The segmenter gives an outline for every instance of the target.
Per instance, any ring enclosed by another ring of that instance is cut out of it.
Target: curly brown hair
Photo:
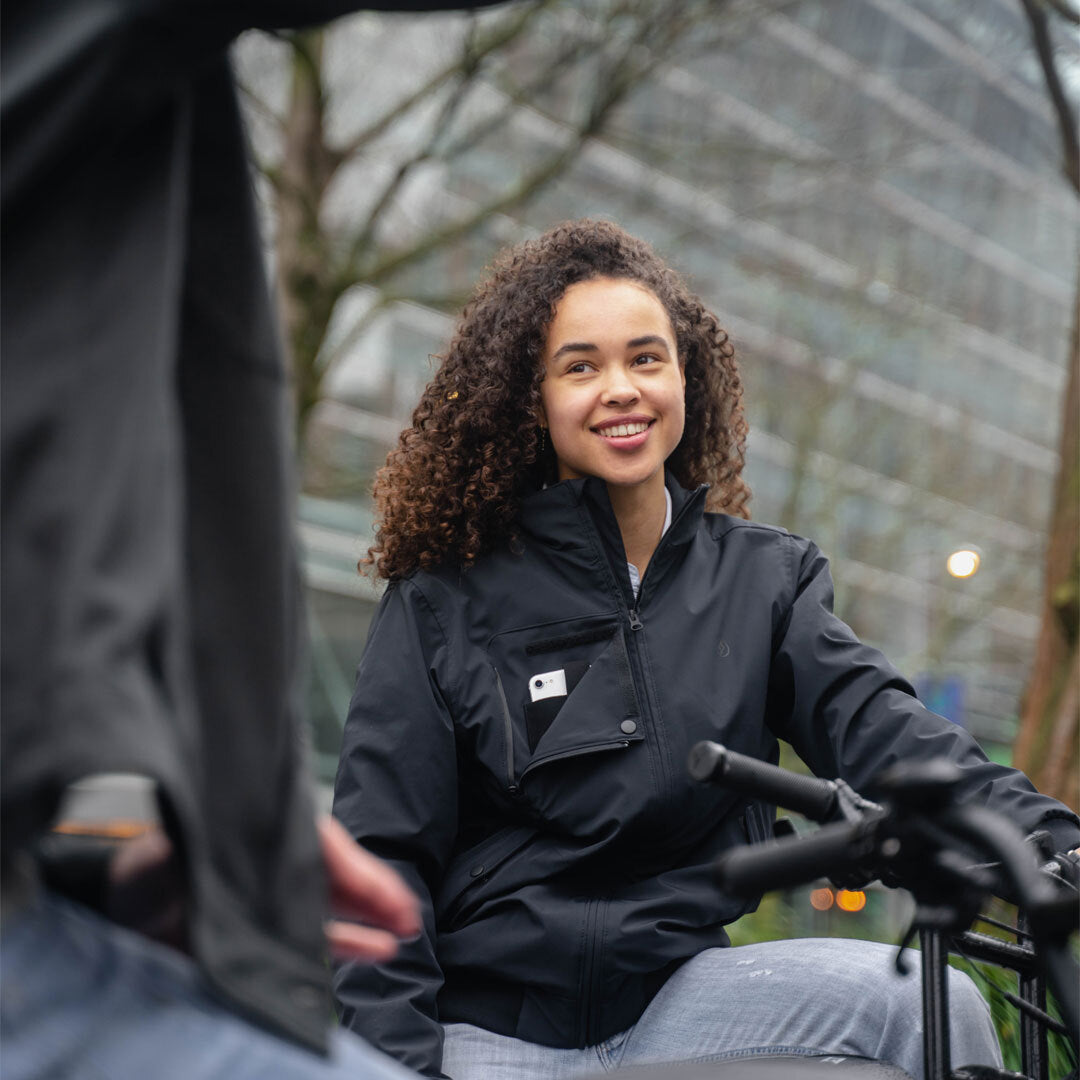
[[[449,562],[465,567],[499,543],[514,539],[521,498],[555,476],[552,450],[542,451],[538,424],[543,345],[558,302],[571,284],[598,278],[627,279],[648,287],[664,306],[676,335],[678,354],[686,377],[684,434],[666,464],[683,487],[711,483],[707,507],[746,518],[750,491],[742,477],[747,429],[742,403],[743,389],[732,346],[714,316],[649,246],[610,222],[585,219],[562,224],[503,253],[466,307],[447,352],[374,484],[378,524],[375,540],[360,568],[373,565],[376,575],[392,579]]]

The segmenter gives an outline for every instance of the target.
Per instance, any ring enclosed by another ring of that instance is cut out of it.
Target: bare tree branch
[[[1033,45],[1042,70],[1048,93],[1058,121],[1063,153],[1062,167],[1066,178],[1075,191],[1080,195],[1080,145],[1077,134],[1077,121],[1064,90],[1056,64],[1046,14],[1039,0],[1020,0],[1030,25]],[[1055,4],[1055,10],[1061,9]]]
[[[362,280],[378,286],[408,265],[414,264],[435,250],[473,232],[489,217],[523,206],[577,157],[585,143],[599,131],[610,112],[627,94],[634,85],[660,62],[661,54],[640,57],[637,63],[632,63],[634,53],[639,50],[642,40],[654,36],[655,28],[644,24],[633,39],[606,70],[598,72],[596,98],[590,103],[585,119],[573,132],[568,142],[545,162],[494,198],[461,219],[433,229],[411,248],[390,253],[362,274]],[[352,267],[353,271],[360,280],[360,267]]]
[[[427,140],[415,153],[400,164],[391,179],[375,202],[363,223],[353,237],[344,264],[346,268],[355,266],[362,254],[369,246],[381,216],[417,167],[433,158],[435,148],[442,134],[451,123],[474,84],[477,69],[471,63],[463,62],[458,83],[444,104],[432,126]]]
[[[550,85],[561,72],[573,66],[594,47],[581,39],[574,41],[569,48],[562,50],[554,62],[533,80],[525,84],[511,83],[506,72],[500,72],[493,79],[494,84],[505,97],[504,105],[487,120],[477,124],[468,132],[446,147],[442,155],[446,161],[452,160],[471,150],[502,127],[523,107],[528,107],[553,120],[551,113],[543,111],[536,103],[536,95],[546,85]]]
[[[388,130],[391,126],[422,102],[427,100],[446,83],[461,73],[467,65],[475,70],[485,58],[509,45],[525,31],[539,12],[550,5],[554,0],[536,0],[516,11],[515,18],[507,20],[467,47],[463,56],[459,56],[437,72],[415,91],[340,146],[331,149],[338,167]]]
[[[332,351],[321,350],[317,358],[317,369],[321,377],[343,357],[348,354],[352,347],[362,338],[377,316],[400,297],[393,297],[382,291],[377,299],[349,329],[341,341],[337,343]]]
[[[285,128],[285,119],[274,111],[249,85],[238,80],[237,85],[244,100],[251,108],[255,112],[266,121],[270,122],[277,132],[283,133]]]
[[[1045,0],[1045,3],[1055,11],[1063,18],[1074,25],[1080,26],[1080,9],[1075,8],[1070,5],[1067,0]]]

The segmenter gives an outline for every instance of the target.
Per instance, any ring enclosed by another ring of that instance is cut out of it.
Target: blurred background
[[[1073,0],[575,0],[515,3],[473,15],[356,15],[324,31],[243,37],[236,50],[265,210],[267,247],[279,288],[295,373],[297,443],[302,463],[301,528],[310,599],[312,715],[322,779],[332,779],[355,668],[379,590],[355,570],[371,539],[370,485],[451,336],[454,316],[497,250],[569,217],[606,216],[650,241],[685,274],[728,329],[742,361],[751,429],[747,459],[753,517],[814,538],[832,559],[839,615],[913,680],[930,706],[973,733],[994,759],[1024,765],[1045,789],[1077,805],[1076,537],[1078,496],[1075,397],[1078,230],[1075,112],[1080,76]],[[810,893],[790,899],[793,929],[854,934],[896,924],[898,899],[871,895],[856,911]]]

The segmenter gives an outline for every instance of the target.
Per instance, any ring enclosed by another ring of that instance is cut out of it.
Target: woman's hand
[[[422,928],[417,899],[393,869],[363,849],[333,816],[325,815],[319,819],[318,826],[329,887],[331,910],[344,918],[328,920],[325,927],[330,951],[336,959],[350,959],[373,963],[389,959],[396,953],[398,940],[415,936]],[[350,920],[361,920],[365,926]]]

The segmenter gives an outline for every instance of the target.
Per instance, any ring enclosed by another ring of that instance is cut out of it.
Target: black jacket
[[[701,949],[728,944],[724,927],[749,907],[717,891],[709,864],[723,849],[765,838],[774,808],[686,778],[688,748],[705,737],[764,760],[777,760],[777,737],[789,740],[817,775],[846,778],[857,790],[897,757],[946,757],[962,767],[967,796],[1003,807],[1028,828],[1049,818],[1062,847],[1080,837],[1073,814],[1036,792],[1021,774],[989,762],[964,730],[926,711],[898,673],[831,613],[832,589],[826,561],[814,544],[772,527],[703,512],[704,489],[688,494],[668,480],[674,501],[673,522],[654,554],[634,602],[618,529],[602,481],[575,479],[526,499],[521,545],[492,553],[467,572],[418,573],[389,587],[369,635],[345,732],[334,811],[362,842],[397,866],[426,903],[426,934],[376,970],[346,965],[335,978],[344,1021],[381,1048],[427,1074],[439,1074],[442,1022],[463,1021],[534,1042],[563,1047],[592,1045],[632,1024],[669,973]],[[561,670],[569,695],[530,701],[530,680]]]

